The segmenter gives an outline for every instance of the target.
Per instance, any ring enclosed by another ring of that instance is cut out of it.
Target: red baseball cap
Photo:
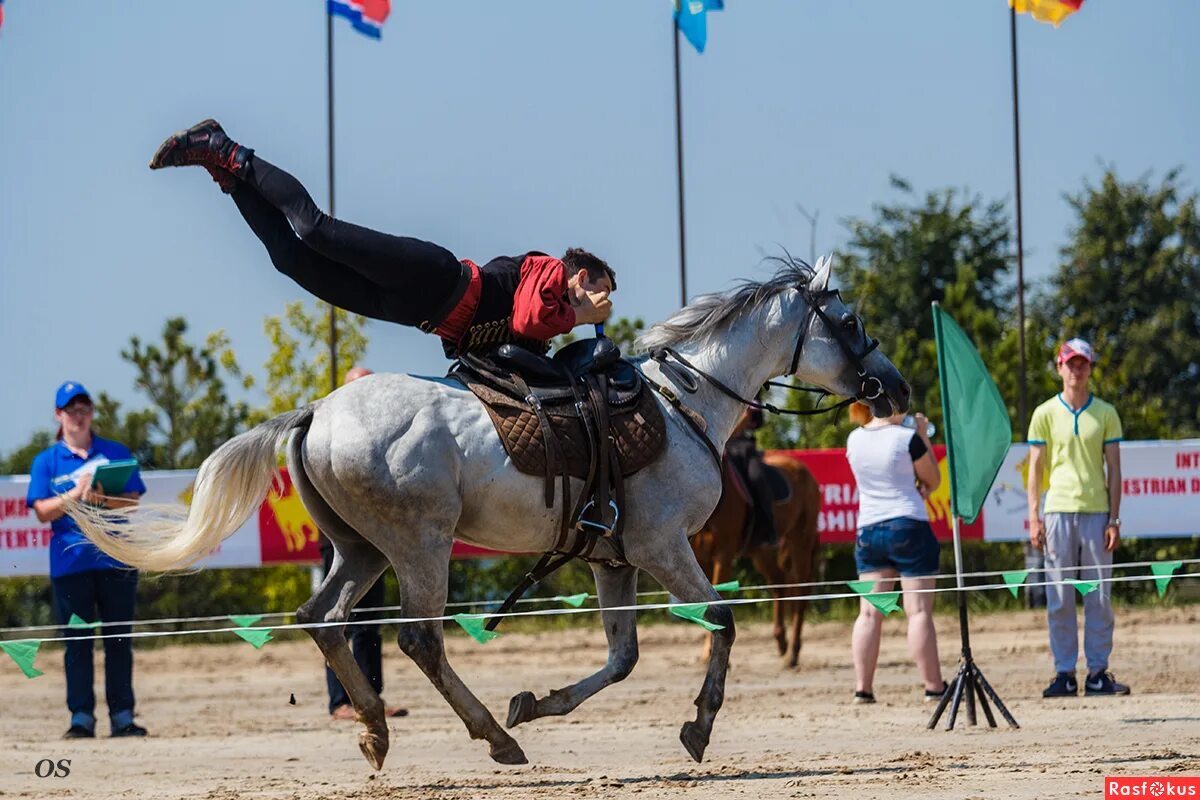
[[[1090,344],[1085,340],[1078,338],[1074,338],[1067,341],[1060,347],[1057,358],[1057,364],[1061,365],[1067,362],[1072,358],[1077,357],[1081,357],[1085,359],[1090,363],[1094,363],[1095,359],[1093,350]]]

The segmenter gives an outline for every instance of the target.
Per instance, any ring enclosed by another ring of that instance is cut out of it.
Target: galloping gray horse
[[[541,478],[519,473],[510,462],[485,409],[471,392],[452,380],[379,373],[344,386],[318,402],[274,418],[222,445],[199,468],[190,509],[144,507],[120,513],[77,506],[71,511],[90,540],[127,565],[158,571],[186,568],[207,555],[257,510],[275,475],[277,452],[286,439],[289,471],[307,510],[336,546],[332,568],[319,589],[296,613],[300,622],[346,622],[356,601],[390,564],[397,576],[405,615],[422,619],[442,616],[447,596],[449,559],[453,538],[496,550],[542,553],[555,543],[559,510],[544,508]],[[743,407],[721,388],[748,398],[768,379],[790,373],[839,395],[861,397],[878,417],[906,410],[910,391],[900,374],[863,331],[860,319],[829,289],[830,261],[822,258],[815,269],[789,259],[771,280],[700,298],[648,331],[637,344],[647,352],[669,348],[686,360],[694,382],[654,358],[637,362],[650,381],[675,389],[693,420],[700,418],[712,446],[720,453]],[[592,555],[612,562],[592,563],[601,609],[634,605],[637,571],[644,569],[684,603],[720,601],[687,543],[713,511],[721,493],[721,478],[706,443],[679,410],[664,402],[669,437],[662,456],[626,482],[625,563],[604,539]],[[472,739],[487,739],[492,759],[509,765],[527,762],[520,747],[453,671],[445,655],[441,621],[400,624],[398,642],[463,720]],[[592,695],[629,675],[638,658],[635,611],[601,610],[610,653],[604,668],[578,682],[540,698],[526,691],[512,698],[507,727],[541,717],[566,714]],[[362,723],[359,746],[372,767],[381,768],[389,743],[383,704],[355,663],[340,625],[308,629],[349,695]],[[705,618],[725,627],[715,633],[695,720],[684,723],[679,737],[690,756],[701,761],[721,702],[735,626],[730,608],[709,605]]]

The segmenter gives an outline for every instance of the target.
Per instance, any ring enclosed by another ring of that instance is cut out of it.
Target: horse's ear
[[[827,289],[830,277],[832,265],[832,260],[831,256],[826,255],[819,258],[815,267],[815,273],[809,284],[809,290],[813,292],[822,292]]]

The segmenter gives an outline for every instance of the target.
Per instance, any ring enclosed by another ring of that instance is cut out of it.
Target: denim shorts
[[[937,574],[939,567],[940,545],[927,521],[900,517],[865,526],[858,530],[856,538],[855,559],[859,574],[894,568],[902,577],[923,577]]]

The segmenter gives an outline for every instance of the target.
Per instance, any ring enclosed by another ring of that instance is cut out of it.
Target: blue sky
[[[145,163],[166,134],[212,115],[234,136],[300,177],[321,202],[326,198],[324,0],[55,2],[8,0],[0,40],[0,333],[6,346],[0,406],[0,452],[20,445],[35,428],[52,425],[53,388],[69,377],[137,406],[132,370],[118,356],[131,335],[155,340],[167,316],[185,315],[197,340],[214,329],[226,329],[244,365],[259,373],[268,351],[261,320],[306,294],[274,269],[232,205],[199,170],[148,171]],[[338,215],[361,224],[438,241],[460,256],[482,261],[499,254],[585,245],[607,258],[620,273],[617,313],[659,320],[679,305],[669,0],[396,0],[381,42],[367,40],[341,21],[336,27]],[[708,51],[683,53],[689,293],[721,289],[734,278],[764,275],[761,256],[784,247],[807,256],[810,230],[795,204],[819,211],[818,250],[836,249],[847,236],[840,221],[892,198],[887,176],[900,174],[921,190],[950,185],[1001,198],[1013,193],[1007,10],[1004,0],[838,0],[732,0],[710,19]],[[1128,179],[1182,165],[1192,186],[1200,175],[1197,147],[1200,2],[1091,0],[1060,29],[1019,19],[1027,270],[1035,280],[1051,271],[1071,220],[1063,195],[1112,164]],[[373,322],[367,364],[376,370],[438,373],[446,367],[436,338]]]

